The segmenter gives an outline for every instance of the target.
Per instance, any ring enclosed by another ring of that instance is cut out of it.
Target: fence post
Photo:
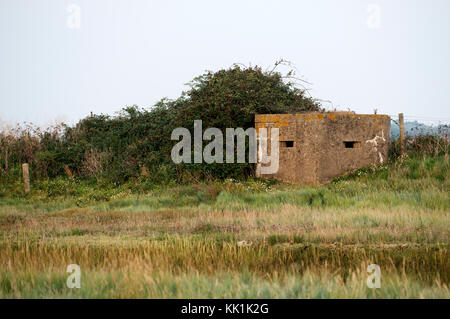
[[[8,155],[8,146],[5,151],[5,170],[8,174],[9,169],[8,160],[9,153]]]
[[[400,138],[399,136],[400,141],[400,145],[401,155],[404,155],[406,152],[406,145],[404,127],[404,118],[403,113],[399,113],[399,120]]]
[[[25,193],[29,193],[30,191],[30,186],[29,169],[29,164],[27,163],[23,163],[22,166],[22,170],[24,182],[24,187]]]
[[[63,168],[66,174],[69,178],[69,179],[73,179],[73,174],[68,166],[69,165],[64,165]]]

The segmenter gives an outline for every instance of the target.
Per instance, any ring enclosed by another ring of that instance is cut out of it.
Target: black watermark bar
[[[431,311],[448,310],[449,300],[362,300],[336,299],[327,300],[285,299],[193,299],[189,300],[177,299],[161,299],[135,300],[121,299],[117,300],[107,299],[83,300],[63,299],[35,299],[17,300],[0,300],[1,311],[12,311],[16,316],[31,310],[34,314],[45,313],[46,317],[52,317],[65,318],[67,315],[71,317],[100,316],[104,318],[116,317],[131,318],[140,313],[138,317],[147,318],[295,318],[310,317],[314,313],[314,317],[344,315],[349,317],[384,316],[416,314]]]

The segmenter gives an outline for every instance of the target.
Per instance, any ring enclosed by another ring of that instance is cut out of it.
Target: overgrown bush
[[[171,131],[178,127],[184,127],[193,131],[194,120],[202,120],[204,129],[214,127],[224,130],[229,127],[241,127],[245,129],[254,125],[254,115],[258,113],[290,113],[321,110],[318,102],[307,96],[305,90],[296,85],[291,72],[284,74],[274,71],[264,71],[258,67],[244,67],[236,66],[215,72],[207,72],[188,83],[190,89],[175,100],[162,99],[152,108],[148,110],[133,106],[124,108],[117,116],[93,115],[83,119],[73,127],[63,125],[43,132],[30,126],[0,135],[0,145],[3,155],[0,161],[2,179],[12,174],[17,174],[21,163],[26,162],[30,163],[33,178],[53,177],[64,174],[64,167],[69,168],[74,176],[99,179],[104,178],[121,183],[144,172],[156,181],[183,180],[200,180],[208,178],[245,178],[252,174],[253,168],[251,164],[190,164],[174,165],[170,157],[172,147],[176,142],[171,140]]]

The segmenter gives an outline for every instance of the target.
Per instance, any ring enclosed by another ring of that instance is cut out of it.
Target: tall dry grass
[[[215,182],[191,185],[180,185],[143,189],[141,184],[110,186],[99,181],[91,184],[69,179],[48,180],[35,184],[31,194],[24,196],[20,184],[0,187],[0,297],[36,297],[234,297],[317,298],[345,297],[358,298],[375,297],[394,298],[449,297],[449,249],[450,210],[448,157],[418,157],[406,157],[386,166],[369,168],[337,180],[330,185],[315,187],[280,184],[260,180]],[[82,287],[78,292],[66,287],[66,266],[73,263],[80,265],[82,272]],[[366,286],[367,265],[377,263],[382,270],[382,288],[373,291]]]

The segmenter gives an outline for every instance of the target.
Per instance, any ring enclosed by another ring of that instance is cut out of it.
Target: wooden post
[[[9,171],[8,160],[8,155],[9,157],[8,150],[8,146],[5,151],[5,169],[7,173]]]
[[[29,193],[30,191],[30,186],[29,169],[29,165],[28,163],[24,163],[23,165],[22,163],[22,170],[24,182],[24,187],[25,193]]]
[[[69,165],[64,165],[63,168],[66,174],[69,178],[69,179],[73,179],[73,174],[68,166]]]
[[[400,141],[400,145],[401,155],[404,155],[406,152],[406,145],[404,127],[404,118],[403,113],[399,113],[399,120],[400,138],[399,136]]]

